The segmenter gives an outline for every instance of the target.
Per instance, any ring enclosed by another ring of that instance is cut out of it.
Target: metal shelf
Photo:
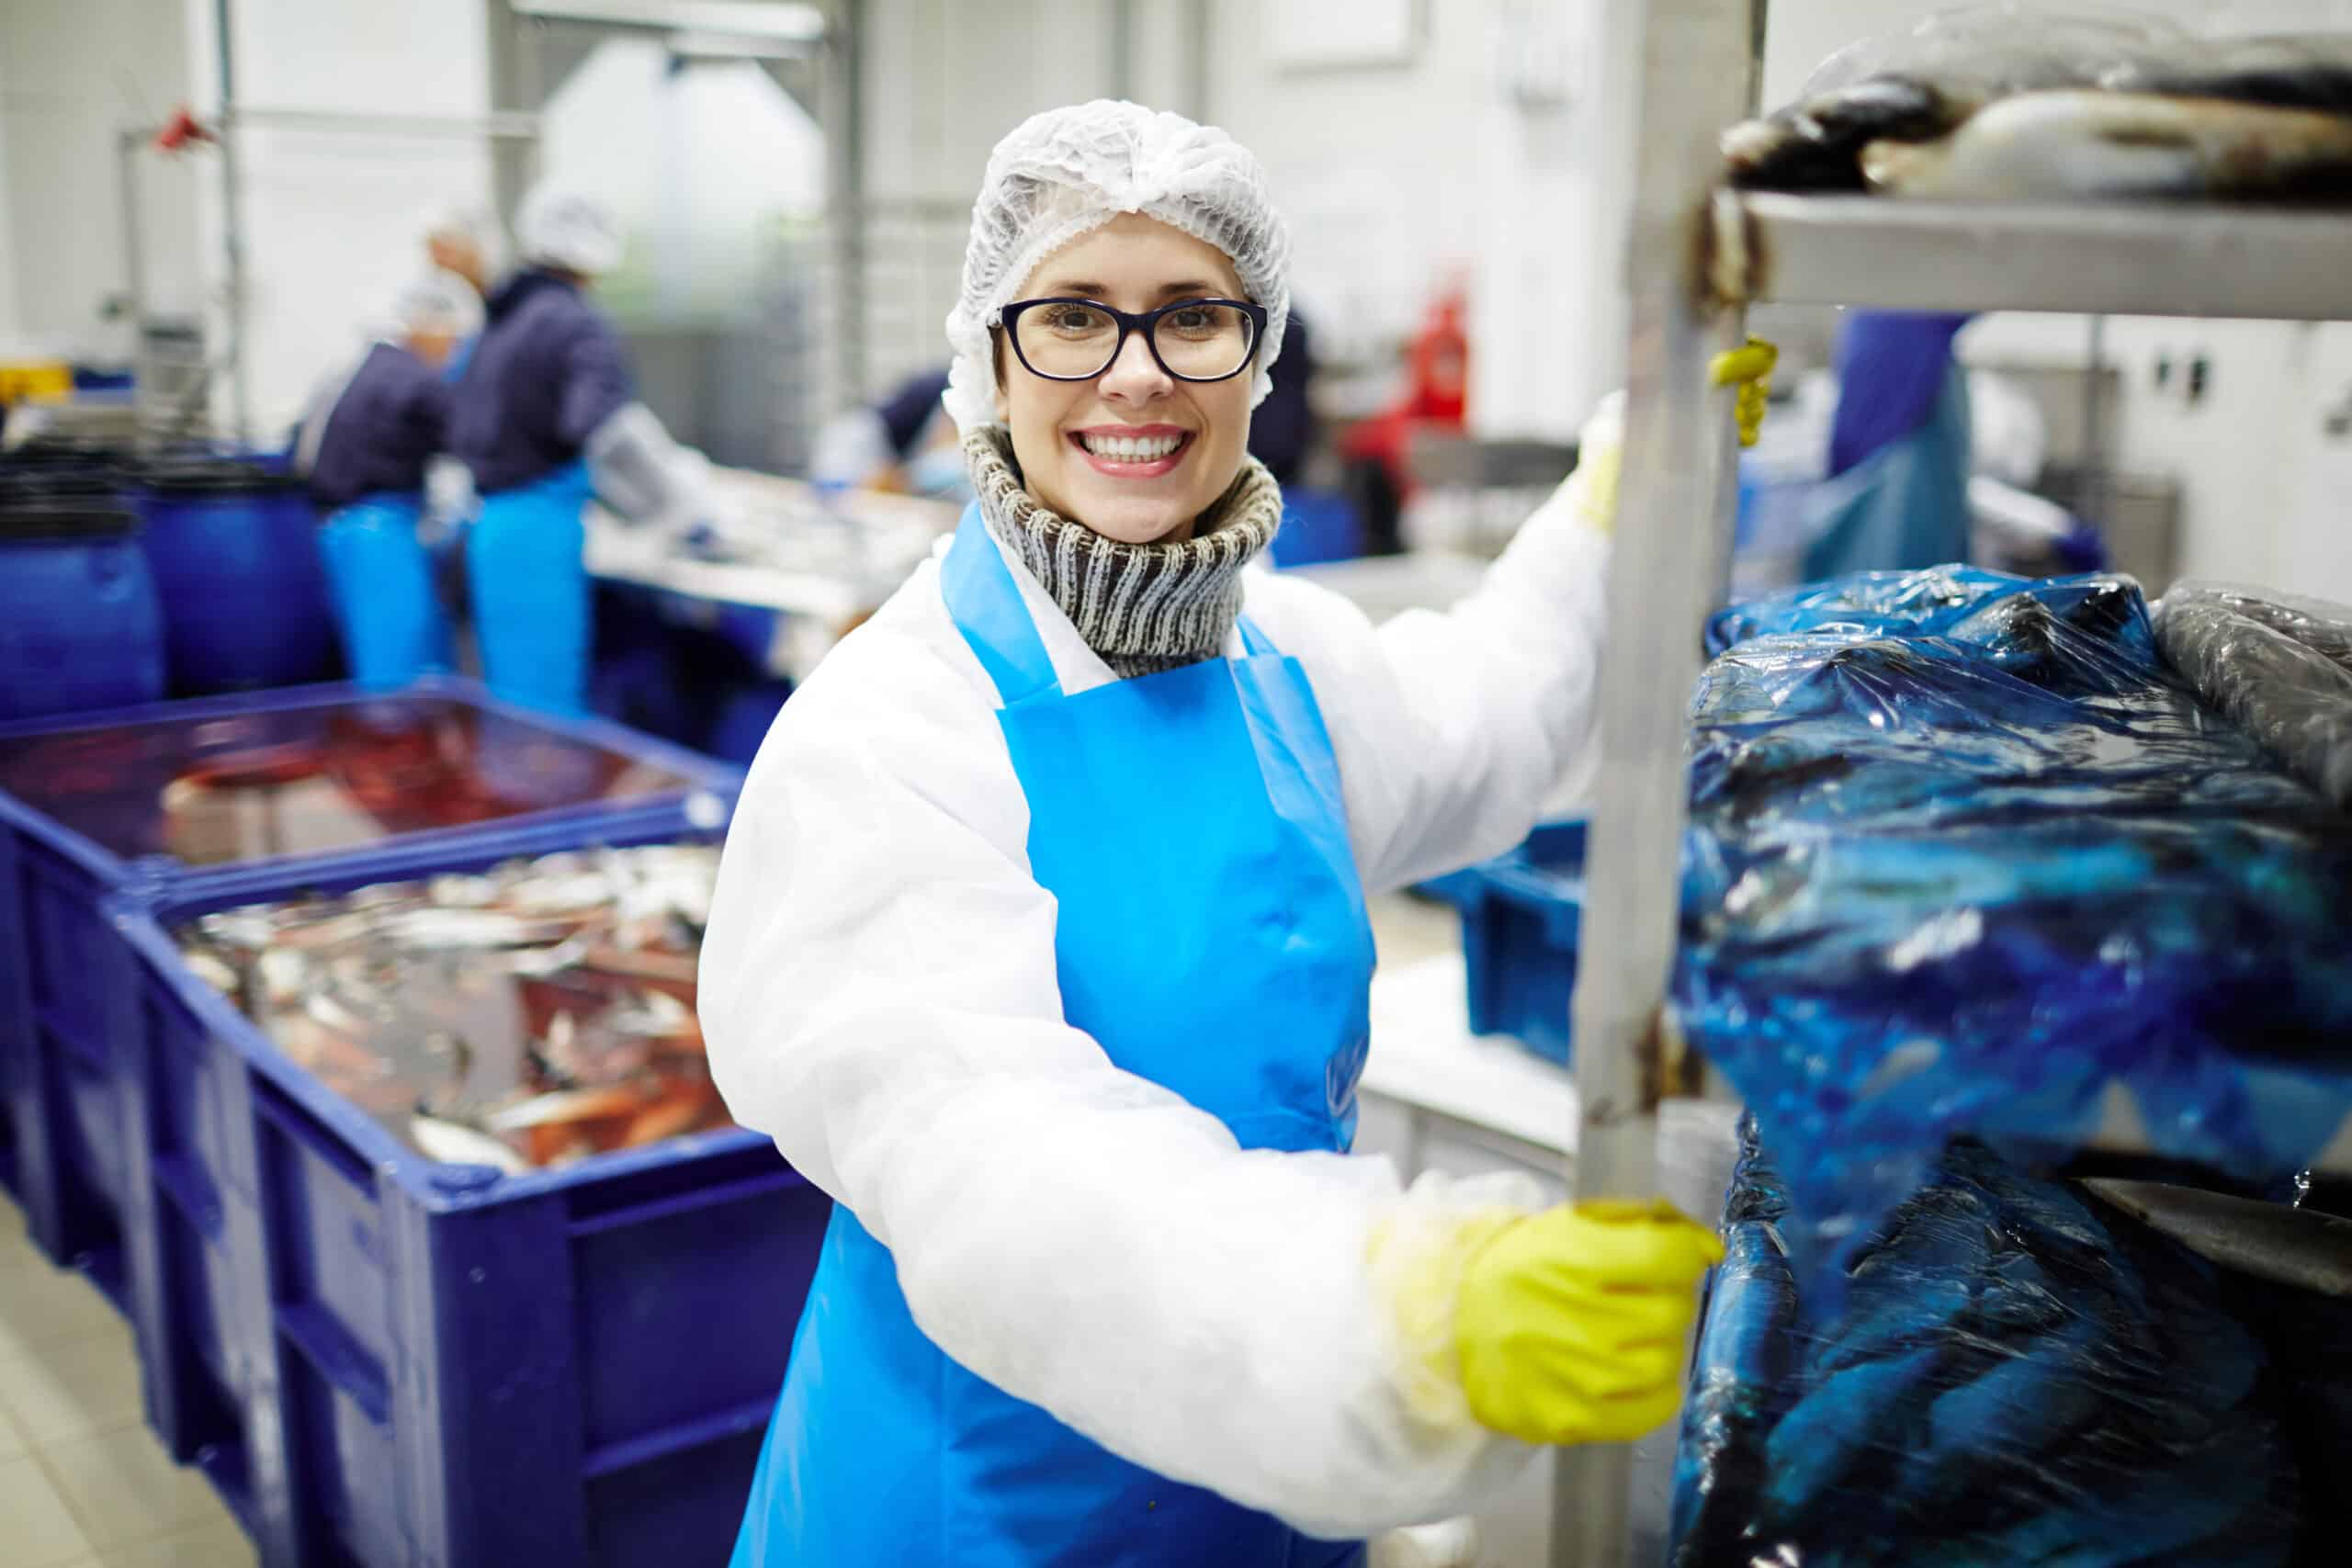
[[[1726,301],[1853,305],[1892,309],[1996,310],[2321,321],[2352,320],[2352,212],[2172,203],[1988,204],[1908,201],[1892,197],[1824,197],[1723,191],[1713,200],[1709,272],[1717,295]]]

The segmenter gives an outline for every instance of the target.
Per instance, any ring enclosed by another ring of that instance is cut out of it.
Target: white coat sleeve
[[[1597,673],[1605,635],[1606,537],[1574,518],[1565,487],[1532,516],[1476,592],[1449,611],[1408,610],[1374,629],[1354,605],[1305,583],[1272,580],[1281,622],[1271,628],[1278,643],[1305,660],[1340,761],[1359,868],[1370,891],[1388,891],[1501,852],[1525,838],[1548,795],[1570,768],[1598,762]]]
[[[1026,808],[990,710],[958,672],[903,632],[876,623],[841,646],[787,706],[752,772],[727,845],[702,961],[701,1010],[714,1074],[738,1122],[773,1134],[783,1154],[890,1249],[915,1323],[955,1360],[1136,1463],[1274,1514],[1311,1535],[1344,1540],[1461,1513],[1530,1451],[1410,1397],[1414,1373],[1366,1255],[1375,1229],[1441,1228],[1461,1208],[1541,1201],[1530,1185],[1418,1183],[1408,1195],[1387,1160],[1242,1150],[1219,1121],[1114,1064],[1093,1039],[1063,1021],[1054,953],[1056,903],[1025,865]]]

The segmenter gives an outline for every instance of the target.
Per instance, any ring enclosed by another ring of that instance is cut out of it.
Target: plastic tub
[[[1512,1036],[1540,1056],[1564,1065],[1571,1058],[1570,1007],[1577,972],[1587,823],[1573,821],[1539,826],[1523,845],[1509,853],[1427,885],[1428,890],[1455,904],[1462,910],[1469,1021],[1474,1033]]]
[[[512,855],[712,835],[673,807],[599,829],[578,824],[503,834],[463,849],[398,847],[322,871],[241,870],[189,880],[161,898],[117,902],[112,1057],[122,1068],[129,1285],[151,1419],[175,1456],[205,1469],[273,1568],[325,1563],[407,1568],[516,1563],[717,1564],[730,1550],[831,1207],[759,1134],[729,1128],[518,1176],[429,1161],[278,1053],[251,1021],[186,967],[169,928],[205,911],[439,873],[481,871]]]
[[[163,606],[172,688],[181,694],[204,694],[315,682],[334,672],[336,656],[335,633],[311,508],[296,481],[254,461],[190,457],[150,465],[141,475],[138,492],[146,525],[143,540]]]
[[[497,702],[474,682],[437,678],[387,699],[345,686],[161,705],[56,721],[0,725],[0,1098],[12,1135],[13,1180],[35,1240],[54,1261],[80,1265],[106,1290],[119,1291],[121,1139],[107,1044],[104,973],[119,941],[100,911],[107,897],[130,890],[153,899],[214,867],[296,868],[315,876],[393,841],[461,845],[523,826],[628,820],[646,808],[689,807],[706,825],[723,821],[740,772],[606,723],[535,716]]]
[[[164,694],[164,647],[157,597],[137,539],[137,515],[104,493],[74,495],[70,487],[40,490],[0,484],[0,721],[153,702]]]

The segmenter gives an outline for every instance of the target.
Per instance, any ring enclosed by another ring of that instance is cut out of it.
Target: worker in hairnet
[[[350,671],[362,685],[394,687],[450,662],[449,630],[434,595],[430,565],[418,531],[428,466],[444,446],[452,395],[444,370],[454,347],[480,329],[481,303],[463,278],[437,269],[405,288],[396,303],[394,333],[370,344],[356,363],[330,377],[314,395],[297,435],[292,460],[324,523],[319,534]]]
[[[616,218],[605,204],[580,191],[545,182],[525,197],[515,224],[519,268],[492,292],[479,348],[454,390],[448,446],[469,468],[481,506],[467,544],[469,599],[486,681],[496,694],[530,706],[568,713],[585,707],[591,594],[582,558],[584,506],[593,495],[627,521],[681,531],[707,517],[707,461],[675,443],[637,396],[618,332],[586,296],[591,283],[619,262],[623,243]]]
[[[1608,521],[1572,491],[1536,514],[1470,601],[1374,626],[1351,604],[1307,581],[1256,570],[1282,517],[1278,486],[1246,452],[1252,410],[1283,369],[1289,242],[1255,158],[1222,132],[1126,103],[1096,102],[1034,117],[995,147],[978,196],[949,338],[949,391],[977,496],[953,538],[797,689],[757,756],[731,828],[701,960],[700,1011],[714,1075],[732,1111],[836,1201],[733,1558],[739,1568],[879,1563],[1312,1568],[1360,1562],[1372,1534],[1461,1514],[1546,1444],[1630,1440],[1670,1417],[1698,1281],[1719,1252],[1710,1234],[1656,1202],[1545,1207],[1530,1178],[1402,1182],[1387,1161],[1350,1159],[1374,953],[1365,899],[1513,846],[1569,759],[1593,744]]]
[[[426,231],[426,251],[434,267],[461,277],[480,299],[486,302],[506,268],[506,239],[496,212],[486,204],[458,203],[437,211]],[[461,376],[476,344],[471,334],[460,340],[449,356],[446,373],[452,381]]]

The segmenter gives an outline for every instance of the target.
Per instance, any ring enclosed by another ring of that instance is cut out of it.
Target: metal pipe
[[[141,382],[145,347],[146,299],[144,287],[143,230],[140,198],[139,156],[150,134],[140,130],[124,130],[117,136],[117,155],[126,270],[126,290],[134,334],[134,386]]]
[[[1189,0],[1187,19],[1190,117],[1201,123],[1210,123],[1214,112],[1211,106],[1212,50],[1212,22],[1209,0]]]
[[[833,260],[838,387],[834,400],[843,406],[865,396],[865,228],[863,67],[864,0],[839,0],[826,37],[825,92],[828,113],[825,128],[832,155],[829,197]]]
[[[2109,525],[2108,494],[2109,455],[2106,430],[2104,372],[2106,315],[2095,313],[2088,318],[2087,367],[2082,409],[2085,422],[2084,467],[2079,488],[2079,507],[2085,520],[2102,531]]]
[[[388,114],[358,114],[330,110],[242,107],[223,113],[221,124],[231,131],[249,129],[524,141],[535,141],[540,133],[538,115],[501,110],[472,117],[436,117]]]
[[[1707,384],[1707,365],[1726,328],[1707,293],[1702,236],[1721,164],[1715,136],[1747,109],[1756,68],[1752,0],[1651,0],[1643,14],[1634,201],[1625,258],[1632,319],[1623,472],[1609,591],[1609,645],[1600,677],[1601,762],[1588,874],[1591,908],[1572,1009],[1579,1110],[1575,1182],[1578,1198],[1647,1197],[1657,1191],[1657,1106],[1682,1063],[1665,1000],[1679,916],[1680,852],[1687,795],[1686,712],[1700,663],[1701,628],[1719,590],[1724,558],[1717,540],[1728,400]],[[1632,1451],[1623,1446],[1589,1445],[1562,1450],[1555,1483],[1552,1559],[1561,1568],[1616,1568],[1631,1556]]]
[[[251,389],[246,340],[247,333],[245,259],[242,211],[242,170],[233,138],[220,141],[223,209],[223,240],[226,274],[227,360],[231,373],[234,432],[240,443],[250,442],[252,427]],[[220,115],[224,124],[235,118],[232,0],[215,0],[216,56],[220,83]]]
[[[1109,51],[1111,58],[1111,97],[1130,100],[1135,95],[1135,9],[1133,0],[1111,0],[1108,9]]]

